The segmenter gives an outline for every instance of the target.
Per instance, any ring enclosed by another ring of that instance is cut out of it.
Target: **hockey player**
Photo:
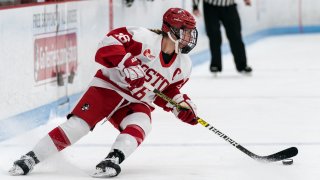
[[[137,27],[123,27],[110,31],[100,43],[94,60],[105,67],[98,70],[87,90],[67,118],[68,120],[51,131],[37,143],[33,149],[15,162],[9,171],[10,175],[25,175],[31,172],[35,165],[76,142],[94,128],[96,124],[105,118],[111,122],[114,127],[118,129],[120,133],[113,144],[109,153],[96,167],[93,177],[115,177],[122,171],[119,165],[134,152],[143,141],[151,129],[151,113],[154,108],[153,103],[161,107],[166,111],[172,111],[176,117],[186,123],[193,125],[197,124],[196,117],[196,108],[187,95],[180,93],[180,88],[187,82],[191,72],[191,61],[187,54],[196,46],[198,34],[194,17],[188,11],[178,8],[170,8],[163,16],[162,30],[153,30]],[[189,109],[180,111],[154,94],[145,87],[144,82],[149,84]]]

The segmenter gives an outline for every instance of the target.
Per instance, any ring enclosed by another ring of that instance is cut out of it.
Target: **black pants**
[[[221,53],[221,48],[222,40],[220,28],[220,23],[222,23],[226,31],[226,34],[229,41],[231,50],[235,61],[236,69],[239,71],[243,70],[247,65],[247,61],[246,56],[245,47],[242,39],[240,18],[237,10],[237,6],[235,5],[230,6],[226,7],[219,7],[208,4],[204,2],[203,7],[204,11],[204,17],[207,35],[208,35],[210,43],[211,57],[211,67],[217,67],[220,71],[222,70]]]

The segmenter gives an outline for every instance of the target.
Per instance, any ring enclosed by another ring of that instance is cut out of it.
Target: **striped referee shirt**
[[[222,7],[234,5],[236,3],[235,0],[203,0],[205,4],[206,3],[214,6],[218,6]],[[193,5],[194,9],[198,9],[199,1],[200,0],[193,0]]]

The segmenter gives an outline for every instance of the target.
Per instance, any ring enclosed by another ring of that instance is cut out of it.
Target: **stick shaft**
[[[201,118],[197,117],[197,120],[199,124],[200,124],[207,129],[211,131],[241,151],[250,157],[258,161],[265,162],[271,162],[278,161],[292,157],[297,155],[298,151],[298,149],[294,147],[289,148],[271,155],[267,156],[260,156],[253,153],[235,141],[207,122]],[[158,96],[164,100],[168,102],[174,106],[179,109],[185,109],[181,105],[174,101],[170,98],[149,84],[145,82],[144,86],[151,91],[152,91]]]

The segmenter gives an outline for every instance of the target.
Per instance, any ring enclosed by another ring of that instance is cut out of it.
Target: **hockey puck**
[[[286,159],[282,161],[282,164],[285,165],[292,165],[293,163],[293,159]]]

